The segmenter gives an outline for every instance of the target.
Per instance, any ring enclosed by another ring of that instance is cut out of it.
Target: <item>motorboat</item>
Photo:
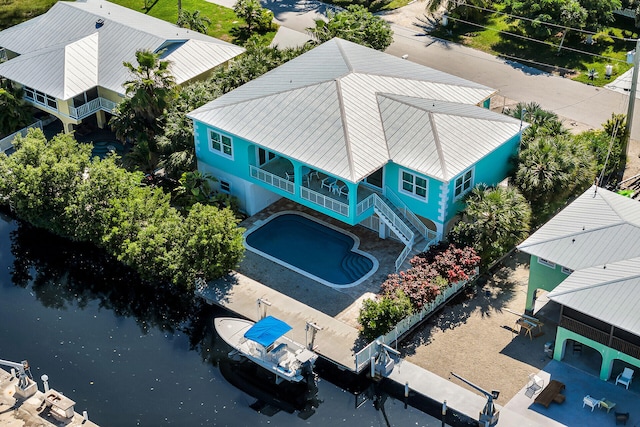
[[[222,317],[214,319],[215,329],[220,337],[228,344],[235,349],[230,355],[240,354],[255,363],[276,375],[276,384],[284,380],[291,382],[301,382],[307,375],[312,373],[312,369],[318,355],[284,335],[293,328],[286,323],[270,315],[257,322],[236,318]]]

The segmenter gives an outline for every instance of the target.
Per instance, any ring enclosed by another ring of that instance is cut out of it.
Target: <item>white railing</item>
[[[413,248],[409,246],[405,246],[405,247],[398,257],[395,262],[395,271],[397,274],[400,270],[400,269],[407,257],[411,252]]]
[[[12,148],[13,148],[13,141],[17,135],[24,137],[27,133],[29,129],[33,128],[37,128],[42,129],[42,123],[39,119],[38,121],[0,140],[0,152],[4,152]]]
[[[374,202],[373,195],[370,195],[362,201],[356,205],[356,214],[357,216],[361,215],[361,214],[374,206]]]
[[[375,193],[368,197],[373,197],[373,203],[377,213],[383,220],[386,219],[401,235],[404,239],[404,243],[408,246],[412,246],[414,239],[414,233],[398,215],[394,212],[392,208],[385,203],[378,195]]]
[[[394,329],[371,343],[355,354],[355,372],[358,373],[369,363],[372,357],[376,357],[378,353],[378,345],[376,341],[380,341],[387,345],[391,345],[394,341],[396,350],[399,338],[413,327],[428,317],[443,305],[447,300],[458,292],[469,283],[477,277],[478,269],[476,269],[476,274],[467,280],[460,281],[450,285],[446,288],[432,301],[426,305],[417,313],[411,315],[401,320],[394,328]]]
[[[108,112],[112,112],[118,104],[102,97],[98,97],[78,107],[69,106],[70,117],[80,120],[98,111],[99,110],[103,110]]]
[[[348,217],[349,215],[349,205],[314,191],[306,187],[301,187],[301,198],[310,202],[324,207],[332,211]]]
[[[250,173],[252,177],[258,180],[285,191],[293,195],[295,191],[294,183],[279,176],[271,173],[250,164]]]
[[[394,205],[401,211],[404,216],[418,231],[426,240],[430,240],[429,235],[430,231],[426,226],[401,200],[389,187],[386,187],[385,195],[390,201]],[[434,236],[435,238],[435,233],[431,232]]]

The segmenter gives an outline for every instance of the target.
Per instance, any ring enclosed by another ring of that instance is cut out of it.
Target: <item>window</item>
[[[563,266],[561,270],[564,274],[568,275],[572,274],[574,270],[564,267]]]
[[[421,199],[427,200],[427,195],[428,183],[426,179],[413,174],[407,171],[402,170],[401,173],[401,190],[405,193],[409,193]]]
[[[550,268],[554,268],[555,270],[556,264],[552,262],[542,258],[538,258],[538,263],[539,263],[546,266]]]
[[[24,98],[46,106],[51,108],[57,110],[57,100],[53,97],[44,93],[25,86],[24,88]]]
[[[210,141],[210,148],[221,153],[230,157],[232,157],[232,145],[231,138],[214,131],[209,131]]]
[[[220,180],[220,191],[224,193],[230,194],[230,183],[225,181]]]
[[[272,160],[276,157],[275,153],[270,152],[262,148],[258,147],[258,166],[262,166]]]
[[[471,169],[467,171],[461,176],[455,179],[454,198],[458,198],[464,195],[472,187],[473,181],[473,170]]]

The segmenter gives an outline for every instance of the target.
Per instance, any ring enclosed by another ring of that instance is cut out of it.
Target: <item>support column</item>
[[[380,220],[379,223],[379,238],[384,239],[386,238],[386,226],[384,222]]]
[[[63,122],[63,128],[65,133],[72,133],[74,130],[74,123],[68,122]]]
[[[97,123],[98,128],[103,129],[106,123],[106,114],[104,111],[100,110],[99,109],[96,113],[96,117]]]

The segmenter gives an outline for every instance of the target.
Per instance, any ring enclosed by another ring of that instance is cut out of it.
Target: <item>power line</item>
[[[448,19],[455,21],[461,22],[466,24],[471,25],[488,30],[497,32],[503,34],[533,42],[546,45],[550,47],[559,48],[560,45],[551,42],[540,40],[534,38],[513,33],[506,31],[500,30],[469,21],[464,20],[459,18],[448,16]],[[581,50],[572,48],[565,46],[560,47],[565,50],[574,52],[582,54],[605,59],[611,61],[626,63],[626,61]],[[550,65],[549,63],[544,65]]]
[[[480,10],[488,12],[507,16],[511,18],[533,22],[539,23],[543,25],[554,27],[561,29],[566,29],[574,31],[591,35],[595,35],[599,33],[574,27],[551,23],[552,22],[541,21],[534,19],[507,13],[470,4],[462,3],[457,6],[463,6]],[[607,37],[627,42],[628,41],[635,42],[635,39],[620,37],[608,34]]]

